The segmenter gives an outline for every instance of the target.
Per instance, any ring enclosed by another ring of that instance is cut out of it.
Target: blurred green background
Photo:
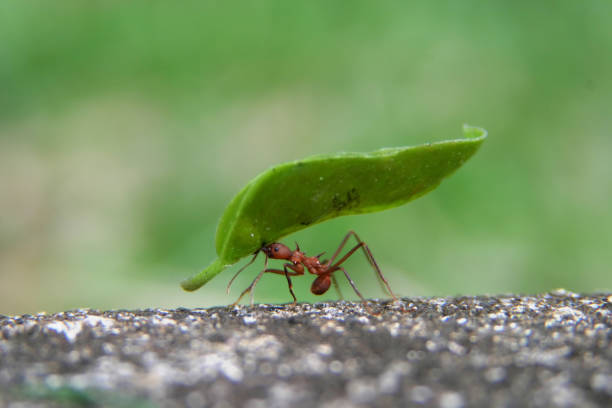
[[[117,308],[225,305],[231,303],[256,274],[258,266],[245,271],[228,297],[224,288],[237,267],[222,274],[196,293],[182,292],[178,282],[214,260],[214,234],[218,218],[233,195],[250,179],[271,165],[320,153],[369,150],[460,137],[463,122],[487,128],[491,135],[477,155],[435,191],[410,204],[385,212],[336,219],[287,237],[287,244],[297,240],[308,254],[334,250],[348,229],[355,229],[370,246],[393,288],[404,296],[524,292],[533,293],[559,288],[589,292],[612,289],[612,170],[612,3],[608,1],[476,2],[276,1],[208,2],[2,2],[0,8],[0,314],[58,311],[76,307]],[[366,297],[384,297],[366,261],[360,255],[349,262],[349,271]],[[259,284],[255,299],[260,302],[289,302],[285,279],[270,274]],[[309,294],[310,277],[294,279],[299,300],[320,300]],[[355,298],[344,281],[343,294]]]

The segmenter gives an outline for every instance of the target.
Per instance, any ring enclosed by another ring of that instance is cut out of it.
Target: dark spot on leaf
[[[360,200],[360,196],[359,192],[356,188],[352,188],[352,189],[343,194],[339,193],[335,193],[332,199],[332,208],[338,212],[346,208],[353,208],[359,205]]]
[[[352,188],[351,190],[347,192],[347,206],[352,207],[354,207],[358,205],[360,201],[360,195],[357,189],[356,188]]]
[[[301,213],[297,218],[299,221],[300,219],[299,224],[305,226],[311,225],[313,222],[312,217],[305,213]]]
[[[337,193],[335,193],[332,199],[332,207],[337,211],[341,211],[346,205],[346,203],[341,199],[339,194]]]

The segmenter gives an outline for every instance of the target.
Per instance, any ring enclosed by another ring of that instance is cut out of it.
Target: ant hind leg
[[[353,236],[358,243],[352,248],[338,261],[331,267],[337,267],[344,262],[360,248],[362,249],[366,258],[376,273],[378,279],[384,283],[385,289],[393,299],[394,301],[398,301],[398,299],[393,292],[388,282],[382,273],[369,248],[365,242],[361,240],[355,232],[351,230],[346,235],[338,248],[332,257],[329,263],[333,263],[334,260],[346,244],[349,238]]]
[[[382,273],[380,268],[374,258],[368,246],[364,242],[362,248],[368,260],[372,266],[375,270],[379,281],[380,282],[384,283],[384,286],[394,301],[398,301],[398,299],[392,290],[388,282]]]
[[[340,287],[337,280],[333,274],[330,275],[332,282],[332,283],[337,293],[340,300],[344,300],[344,298],[340,289]]]
[[[339,269],[343,272],[349,283],[357,295],[358,295],[367,311],[371,314],[377,314],[379,313],[374,313],[370,306],[369,306],[367,301],[356,287],[354,282],[349,275],[344,267],[339,267]]]

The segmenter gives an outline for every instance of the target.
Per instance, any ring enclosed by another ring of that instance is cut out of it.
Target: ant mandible
[[[253,292],[254,288],[264,273],[272,273],[286,276],[289,290],[293,298],[293,306],[298,302],[293,290],[291,276],[299,276],[304,274],[305,270],[317,276],[311,286],[311,292],[316,295],[323,295],[333,283],[340,296],[339,286],[333,272],[341,270],[355,292],[367,308],[367,302],[358,289],[342,264],[359,249],[362,249],[367,259],[375,271],[378,277],[384,284],[388,292],[392,297],[394,301],[398,300],[392,291],[387,281],[383,275],[369,248],[354,231],[349,231],[344,238],[335,252],[329,260],[320,261],[320,257],[325,253],[310,257],[300,250],[299,246],[296,242],[296,249],[293,251],[284,244],[275,242],[262,247],[254,254],[253,258],[234,275],[227,286],[228,294],[232,283],[239,274],[247,267],[254,262],[260,252],[266,254],[264,268],[243,292],[232,306],[237,305],[246,293],[251,293],[251,304],[253,304]],[[351,236],[355,238],[358,243],[337,261],[335,261]],[[283,265],[283,269],[267,268],[268,259],[283,259],[289,261]]]

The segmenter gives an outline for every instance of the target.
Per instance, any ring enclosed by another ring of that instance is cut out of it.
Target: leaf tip
[[[465,137],[472,139],[478,139],[483,140],[488,137],[488,132],[483,128],[478,127],[467,124],[463,124],[463,132]]]

